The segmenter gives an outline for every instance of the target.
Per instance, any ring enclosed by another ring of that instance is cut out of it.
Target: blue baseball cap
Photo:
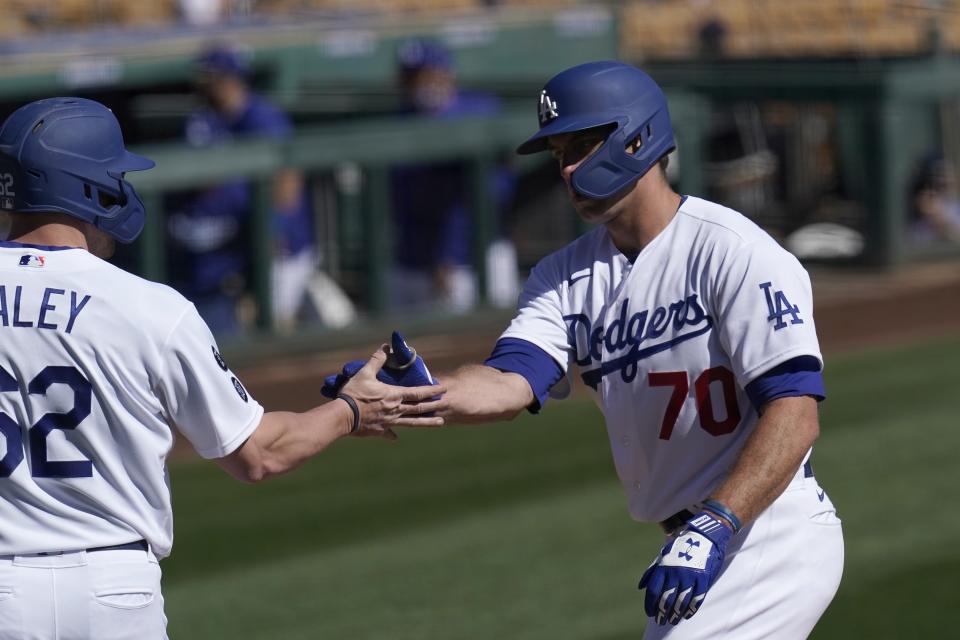
[[[246,57],[231,47],[224,45],[216,45],[207,49],[197,58],[196,65],[201,72],[207,72],[217,74],[223,74],[245,79],[249,74],[249,67]]]
[[[397,48],[396,57],[398,69],[407,72],[413,72],[425,69],[437,69],[453,71],[453,61],[450,51],[442,44],[434,40],[419,38],[412,38],[402,42]]]

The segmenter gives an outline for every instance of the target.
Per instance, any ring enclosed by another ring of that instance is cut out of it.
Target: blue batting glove
[[[321,394],[326,397],[331,399],[335,399],[345,384],[366,364],[366,360],[353,360],[344,365],[341,373],[326,376],[324,383],[321,389]]]
[[[645,589],[645,613],[660,625],[667,624],[676,625],[680,620],[692,617],[700,607],[708,590],[716,579],[723,564],[726,546],[733,534],[732,529],[708,512],[702,511],[687,522],[684,528],[669,538],[658,557],[642,576],[638,588]]]
[[[377,377],[386,383],[401,386],[412,387],[434,385],[438,384],[437,380],[431,375],[423,359],[417,354],[415,350],[408,346],[399,332],[393,331],[391,338],[391,352],[382,370],[383,377]]]
[[[391,337],[391,348],[385,365],[377,375],[377,379],[386,384],[409,387],[426,386],[438,384],[437,380],[431,375],[422,357],[418,356],[415,350],[408,346],[399,332],[394,331]],[[356,360],[347,363],[339,374],[333,374],[325,377],[325,383],[321,389],[322,395],[331,399],[335,398],[345,384],[367,363],[363,360]]]

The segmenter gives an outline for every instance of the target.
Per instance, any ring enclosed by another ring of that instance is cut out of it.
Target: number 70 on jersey
[[[727,435],[736,429],[742,418],[738,403],[735,379],[733,373],[725,367],[719,366],[704,370],[692,382],[700,428],[714,436]],[[651,387],[662,387],[672,389],[664,414],[659,436],[663,440],[669,440],[690,391],[692,375],[685,371],[648,372],[648,382]],[[725,409],[719,418],[711,392],[711,387],[719,387]]]

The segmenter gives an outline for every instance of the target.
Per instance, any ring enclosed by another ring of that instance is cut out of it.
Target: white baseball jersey
[[[522,339],[541,347],[567,371],[569,362],[577,365],[604,415],[617,472],[627,493],[630,514],[639,521],[660,521],[703,500],[722,482],[759,419],[744,389],[747,384],[776,365],[798,356],[815,356],[822,363],[812,315],[812,295],[809,277],[798,261],[760,228],[734,210],[688,196],[669,225],[631,262],[613,245],[605,228],[600,226],[538,263],[524,287],[518,314],[502,337]]]
[[[175,426],[205,458],[223,457],[237,448],[257,428],[264,409],[251,397],[221,359],[211,333],[190,302],[170,288],[138,278],[80,249],[35,248],[4,243],[0,252],[0,464],[0,555],[86,549],[146,539],[158,558],[168,555],[172,541],[172,514],[166,460],[174,441]]]

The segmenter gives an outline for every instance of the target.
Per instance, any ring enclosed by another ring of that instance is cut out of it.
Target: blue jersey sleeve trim
[[[782,363],[758,377],[746,386],[746,391],[753,405],[758,412],[767,403],[775,399],[783,397],[812,396],[819,402],[826,398],[824,383],[818,359],[812,356],[799,356]]]
[[[563,371],[560,365],[540,347],[524,340],[513,338],[503,338],[497,342],[491,355],[483,364],[504,372],[517,373],[526,379],[535,397],[534,401],[527,409],[532,413],[538,413],[548,398],[549,389],[563,377]]]

